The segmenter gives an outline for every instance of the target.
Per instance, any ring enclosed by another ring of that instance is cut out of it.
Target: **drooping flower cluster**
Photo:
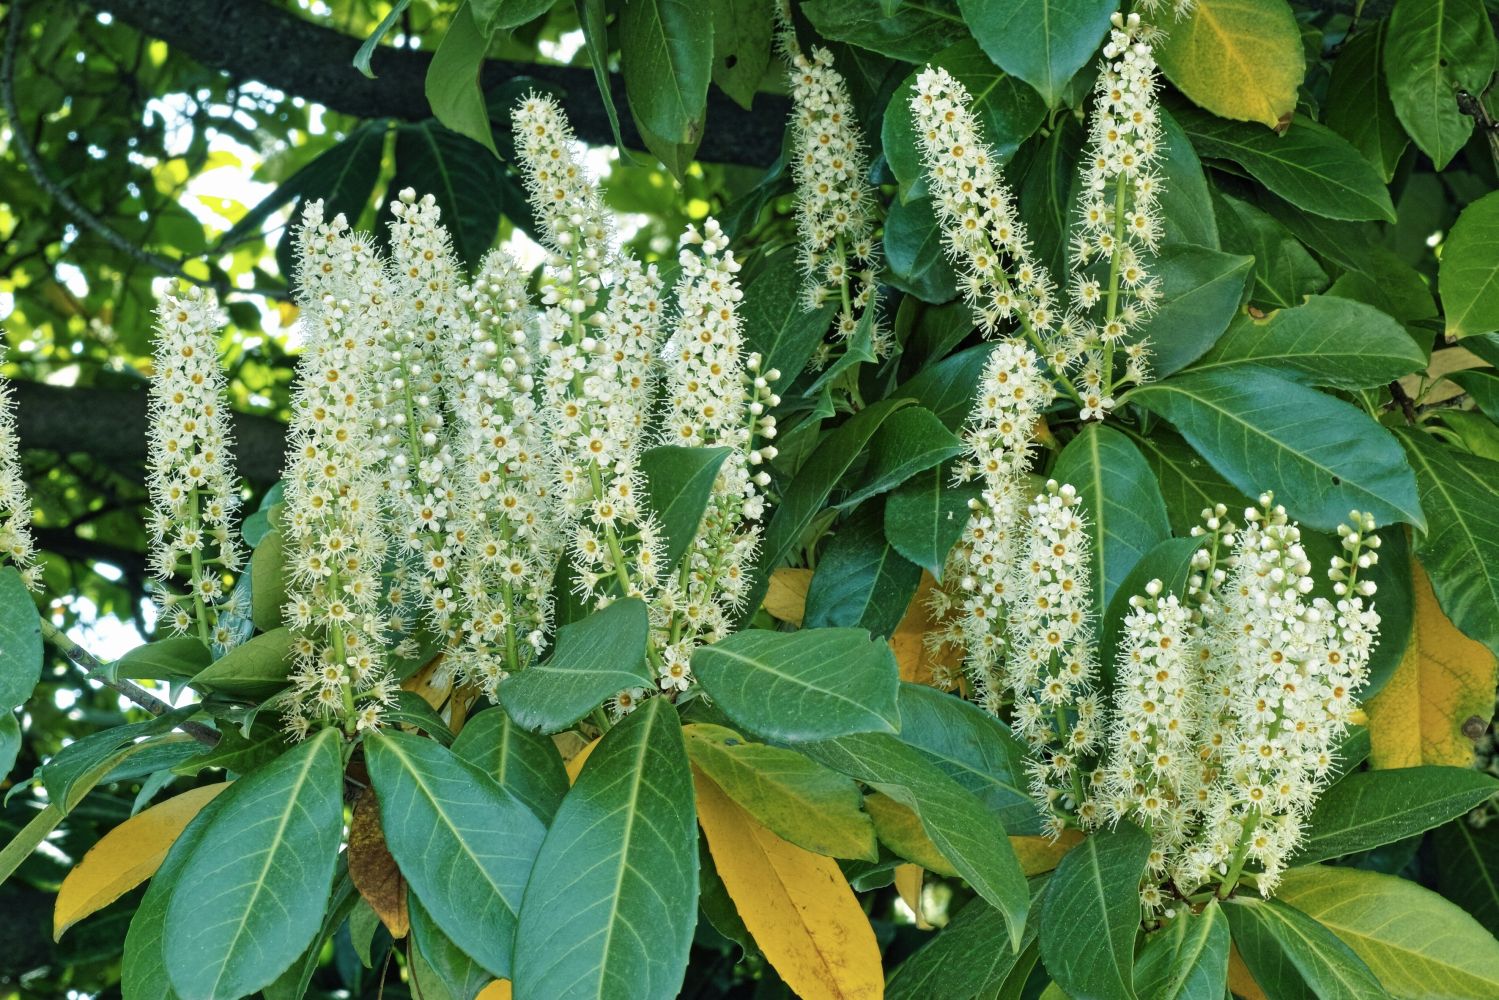
[[[29,589],[39,588],[41,567],[36,561],[31,531],[32,507],[21,469],[15,411],[14,391],[8,379],[0,375],[0,556],[7,558],[16,567]]]
[[[381,577],[387,549],[375,422],[377,390],[370,381],[393,312],[382,264],[365,237],[350,231],[342,215],[325,222],[320,201],[306,206],[298,234],[299,298],[305,342],[292,408],[283,520],[287,543],[288,602],[283,615],[294,636],[292,694],[285,716],[287,732],[295,739],[306,735],[314,724],[339,720],[346,728],[369,728],[379,724],[381,708],[393,701],[397,687],[385,666],[385,595]]]
[[[1095,89],[1089,141],[1081,177],[1082,187],[1072,245],[1071,293],[1087,355],[1076,381],[1089,416],[1101,415],[1113,406],[1112,393],[1121,381],[1143,382],[1148,376],[1147,347],[1138,337],[1140,324],[1155,311],[1161,297],[1160,282],[1148,269],[1162,234],[1157,201],[1163,187],[1156,165],[1162,144],[1157,99],[1158,73],[1147,29],[1137,13],[1115,13]],[[1125,370],[1116,381],[1114,367],[1116,351],[1124,354]]]
[[[526,276],[505,252],[497,249],[486,257],[472,285],[460,292],[472,319],[456,331],[459,341],[450,353],[449,392],[454,416],[456,509],[450,517],[457,567],[464,642],[454,654],[459,671],[492,694],[500,680],[532,662],[543,651],[551,621],[553,576],[562,545],[549,506],[551,468],[546,464],[546,436],[536,402],[534,314],[527,301]]]
[[[807,278],[807,306],[813,310],[834,299],[840,304],[835,325],[838,338],[846,343],[856,336],[861,320],[869,325],[870,349],[877,359],[889,354],[891,337],[878,316],[879,255],[875,236],[877,203],[868,180],[868,161],[846,82],[834,67],[833,53],[815,45],[809,55],[796,50],[790,32],[782,32],[789,64],[788,77],[793,103],[791,165],[795,182],[800,255]]]
[[[723,638],[732,630],[732,615],[743,607],[766,504],[760,491],[770,483],[769,474],[757,467],[777,456],[775,447],[767,443],[776,435],[775,419],[768,411],[779,402],[768,386],[779,372],[760,373],[760,355],[745,355],[737,310],[742,293],[735,276],[740,268],[716,220],[708,219],[701,235],[691,229],[679,257],[681,272],[677,287],[678,318],[666,351],[666,411],[660,436],[666,446],[728,448],[700,527],[677,576],[667,579],[661,604],[667,616],[658,670],[663,690],[685,690],[691,681],[689,659],[696,646]]]
[[[225,577],[241,569],[243,555],[234,537],[233,523],[240,502],[234,477],[226,381],[218,360],[217,333],[223,322],[214,292],[192,286],[180,295],[167,295],[159,305],[153,369],[149,395],[148,468],[147,484],[150,500],[151,567],[159,585],[155,595],[162,619],[176,634],[196,634],[205,647],[222,652],[233,644],[235,632],[218,624],[225,597]],[[185,580],[185,593],[175,589]]]

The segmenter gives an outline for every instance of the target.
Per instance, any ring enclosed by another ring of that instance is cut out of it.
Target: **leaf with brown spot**
[[[373,789],[368,789],[357,801],[350,826],[348,850],[348,867],[350,878],[361,895],[379,917],[394,938],[404,938],[409,929],[405,880],[387,847],[381,823],[377,797]]]

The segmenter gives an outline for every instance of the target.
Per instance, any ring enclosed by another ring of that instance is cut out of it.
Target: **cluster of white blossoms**
[[[948,625],[927,640],[935,648],[950,645],[967,650],[966,666],[975,699],[997,715],[1007,698],[1007,683],[1002,673],[1005,634],[1013,592],[1012,575],[1023,547],[1019,523],[1027,502],[1025,479],[1033,438],[1043,410],[1053,401],[1053,385],[1039,366],[1035,353],[1020,341],[1010,340],[997,343],[988,359],[965,433],[965,450],[953,476],[958,484],[976,482],[981,492],[970,503],[970,513],[962,536],[950,554],[944,576],[946,586],[932,590],[934,618]]]
[[[487,255],[472,284],[459,292],[472,319],[455,331],[459,340],[450,354],[448,386],[453,413],[457,507],[451,517],[464,641],[452,654],[461,676],[472,679],[492,696],[500,680],[530,664],[543,651],[551,621],[553,576],[562,546],[549,505],[551,468],[546,464],[546,434],[536,402],[534,314],[527,300],[526,275],[507,253],[496,250]]]
[[[886,357],[892,346],[890,334],[878,316],[879,253],[875,236],[877,201],[868,179],[868,160],[846,82],[835,68],[831,51],[814,45],[809,55],[798,50],[788,27],[780,34],[789,65],[788,78],[793,104],[791,165],[796,187],[796,202],[801,261],[807,277],[807,308],[816,310],[831,300],[840,304],[835,326],[838,340],[846,344],[854,337],[862,320],[869,325],[872,352],[876,358]],[[834,343],[824,343],[820,360],[825,364]]]
[[[666,410],[661,433],[662,444],[685,447],[722,447],[730,449],[719,469],[701,527],[675,576],[667,578],[659,603],[666,617],[660,646],[659,683],[664,690],[685,690],[690,683],[690,655],[697,646],[719,640],[732,631],[734,614],[743,608],[766,503],[760,491],[771,483],[769,474],[760,467],[778,454],[770,442],[776,435],[776,422],[769,410],[780,402],[769,387],[779,372],[760,373],[761,357],[744,352],[737,308],[742,295],[736,276],[740,267],[716,221],[708,219],[701,234],[690,228],[679,256],[680,276],[677,285],[678,317],[666,351]]]
[[[456,506],[451,479],[452,464],[443,404],[446,358],[459,335],[458,268],[435,200],[430,194],[419,198],[407,187],[391,205],[389,255],[385,267],[384,294],[388,301],[374,362],[378,375],[370,385],[379,392],[375,434],[388,484],[384,498],[391,519],[397,586],[403,592],[413,588],[434,631],[442,637],[452,633],[457,604],[451,580],[456,559],[448,521]],[[404,607],[392,614],[391,627],[408,638],[412,624]]]
[[[287,546],[286,564],[288,601],[282,614],[294,637],[295,666],[284,721],[289,736],[302,738],[316,725],[336,721],[351,729],[377,726],[382,708],[392,702],[398,688],[385,666],[387,621],[383,575],[387,546],[376,422],[378,392],[371,376],[394,309],[381,262],[365,236],[351,232],[342,215],[325,222],[320,201],[305,207],[298,235],[301,323],[305,341],[293,400],[282,520]]]
[[[33,513],[29,495],[22,474],[15,411],[14,391],[9,380],[0,375],[0,554],[14,565],[28,587],[34,590],[40,586],[41,565],[37,563],[30,529]]]
[[[1151,31],[1136,14],[1115,13],[1095,88],[1088,149],[1082,170],[1078,217],[1073,236],[1071,293],[1086,354],[1076,380],[1090,416],[1113,408],[1112,394],[1121,381],[1144,382],[1149,376],[1147,347],[1138,337],[1140,324],[1157,309],[1161,295],[1160,281],[1148,270],[1162,234],[1157,201],[1163,186],[1156,168],[1161,149],[1157,66],[1147,36]],[[1122,352],[1126,367],[1119,380],[1114,375],[1115,352]]]
[[[240,503],[233,463],[226,380],[218,360],[217,334],[223,322],[215,293],[193,286],[180,295],[164,296],[157,311],[157,332],[149,394],[148,469],[150,564],[158,586],[154,594],[161,618],[176,635],[195,633],[205,647],[222,652],[234,644],[236,632],[218,622],[227,602],[225,578],[241,569],[243,557],[232,527]],[[174,589],[185,579],[185,593]]]

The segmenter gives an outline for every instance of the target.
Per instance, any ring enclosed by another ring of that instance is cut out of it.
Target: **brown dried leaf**
[[[360,796],[355,806],[349,832],[348,867],[350,877],[356,888],[396,939],[404,938],[409,929],[405,880],[387,847],[380,819],[378,801],[371,788]]]

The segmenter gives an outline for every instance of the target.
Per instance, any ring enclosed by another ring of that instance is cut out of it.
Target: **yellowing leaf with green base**
[[[1320,922],[1352,949],[1378,978],[1382,986],[1394,997],[1439,1000],[1499,996],[1499,942],[1470,915],[1451,902],[1413,882],[1393,876],[1358,869],[1316,865],[1289,870],[1277,891],[1278,898]]]
[[[1287,0],[1197,0],[1190,15],[1170,26],[1166,38],[1156,46],[1156,56],[1166,77],[1195,103],[1221,117],[1278,127],[1294,111],[1298,89],[1305,74],[1305,57],[1298,27]]]
[[[1387,685],[1367,705],[1373,767],[1380,768],[1410,767],[1422,764],[1470,765],[1474,738],[1483,732],[1493,712],[1496,681],[1496,658],[1485,646],[1460,633],[1440,608],[1424,569],[1413,558],[1414,623],[1405,656]]]
[[[796,847],[759,824],[708,778],[694,770],[698,817],[718,872],[741,917],[767,959],[794,992],[805,1000],[871,1000],[883,996],[883,972],[879,947],[868,920],[835,861]]]
[[[54,939],[58,939],[72,925],[113,902],[154,874],[180,833],[208,802],[228,787],[227,783],[217,783],[190,790],[140,812],[106,834],[67,875],[58,891],[54,911]]]

